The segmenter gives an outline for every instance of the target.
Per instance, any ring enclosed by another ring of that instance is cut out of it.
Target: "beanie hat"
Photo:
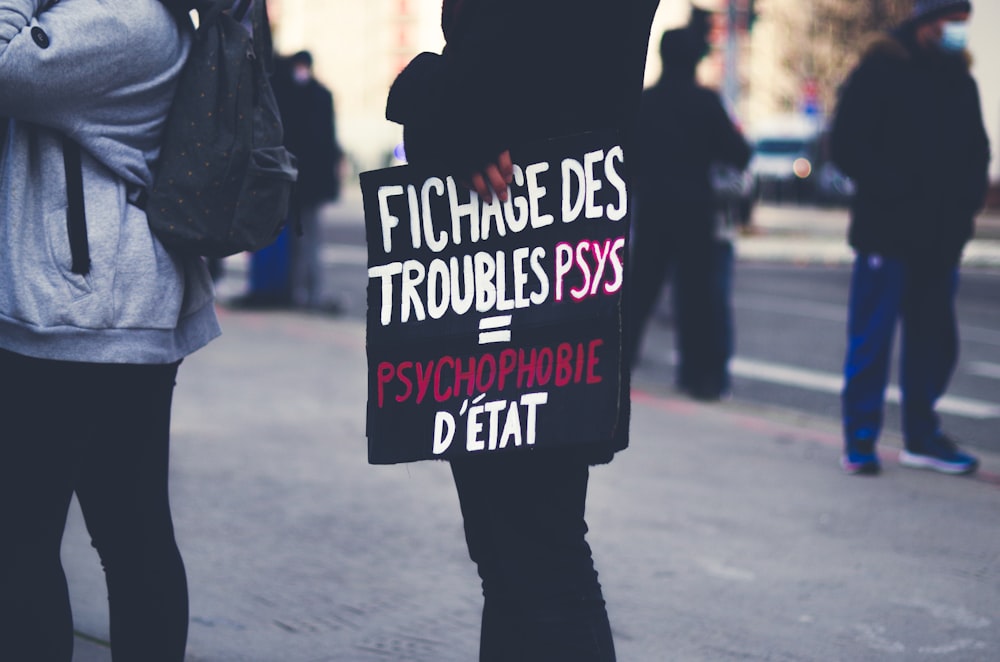
[[[966,0],[916,0],[915,4],[908,22],[914,24],[933,20],[941,16],[952,12],[961,11],[971,12],[972,9],[971,2]]]
[[[455,30],[459,17],[461,13],[464,0],[443,0],[442,5],[442,14],[441,23],[444,36],[447,41]]]
[[[311,68],[313,65],[313,58],[310,52],[305,50],[296,53],[289,58],[290,63],[293,65],[303,64]]]

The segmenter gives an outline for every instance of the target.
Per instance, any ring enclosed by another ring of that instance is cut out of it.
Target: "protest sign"
[[[622,149],[614,133],[589,133],[545,142],[512,152],[515,165],[508,201],[485,201],[448,175],[411,165],[366,172],[361,175],[368,248],[368,317],[367,321],[369,462],[379,464],[604,443],[623,438],[625,385],[621,360],[622,289],[625,276],[630,206],[623,173]]]

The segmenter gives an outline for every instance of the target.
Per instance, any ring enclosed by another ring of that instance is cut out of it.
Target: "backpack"
[[[180,77],[163,136],[152,188],[146,193],[145,208],[151,230],[168,250],[181,254],[219,257],[260,249],[273,242],[287,221],[293,185],[297,177],[295,157],[283,145],[283,127],[269,78],[273,54],[265,0],[252,0],[253,37],[241,24],[252,2],[241,0],[231,12],[225,10],[233,0],[203,0],[196,2],[199,20],[188,59]]]

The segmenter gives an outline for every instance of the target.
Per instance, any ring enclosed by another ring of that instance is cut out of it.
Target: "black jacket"
[[[464,0],[442,55],[422,53],[400,75],[390,89],[386,118],[403,125],[407,159],[412,163],[440,162],[450,169],[469,171],[483,166],[503,150],[522,143],[598,129],[617,128],[628,134],[637,110],[652,19],[658,0]]]
[[[285,147],[297,157],[298,177],[295,188],[297,199],[301,204],[314,204],[338,200],[341,188],[340,165],[343,154],[336,135],[334,103],[331,92],[314,78],[301,85],[292,80],[291,65],[287,59],[280,59],[276,64],[272,85],[282,118]]]
[[[958,264],[964,244],[972,237],[974,216],[983,204],[988,183],[989,146],[982,119],[978,91],[964,56],[923,51],[913,40],[912,31],[899,30],[876,41],[844,85],[832,132],[833,161],[857,183],[849,232],[849,243],[860,253],[872,252],[913,261],[943,265]]]
[[[710,167],[716,163],[730,165],[740,170],[745,169],[751,157],[751,148],[731,120],[718,94],[697,84],[692,73],[685,70],[674,72],[668,69],[656,85],[643,92],[638,121],[635,167],[638,197],[647,200],[654,198],[685,213],[678,214],[678,221],[687,221],[691,212],[700,217],[710,217],[716,206],[710,176]],[[705,223],[707,231],[715,231],[710,223]]]

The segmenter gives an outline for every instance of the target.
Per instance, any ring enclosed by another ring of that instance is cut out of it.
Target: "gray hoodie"
[[[0,118],[8,118],[6,141],[0,150],[0,348],[38,358],[104,363],[169,363],[181,359],[219,335],[211,281],[203,260],[169,254],[150,232],[144,212],[129,202],[137,191],[152,184],[151,168],[178,76],[190,47],[190,36],[157,0],[0,0]],[[88,237],[92,265],[87,276],[71,273],[66,217],[67,200],[62,148],[63,133],[81,145]]]

